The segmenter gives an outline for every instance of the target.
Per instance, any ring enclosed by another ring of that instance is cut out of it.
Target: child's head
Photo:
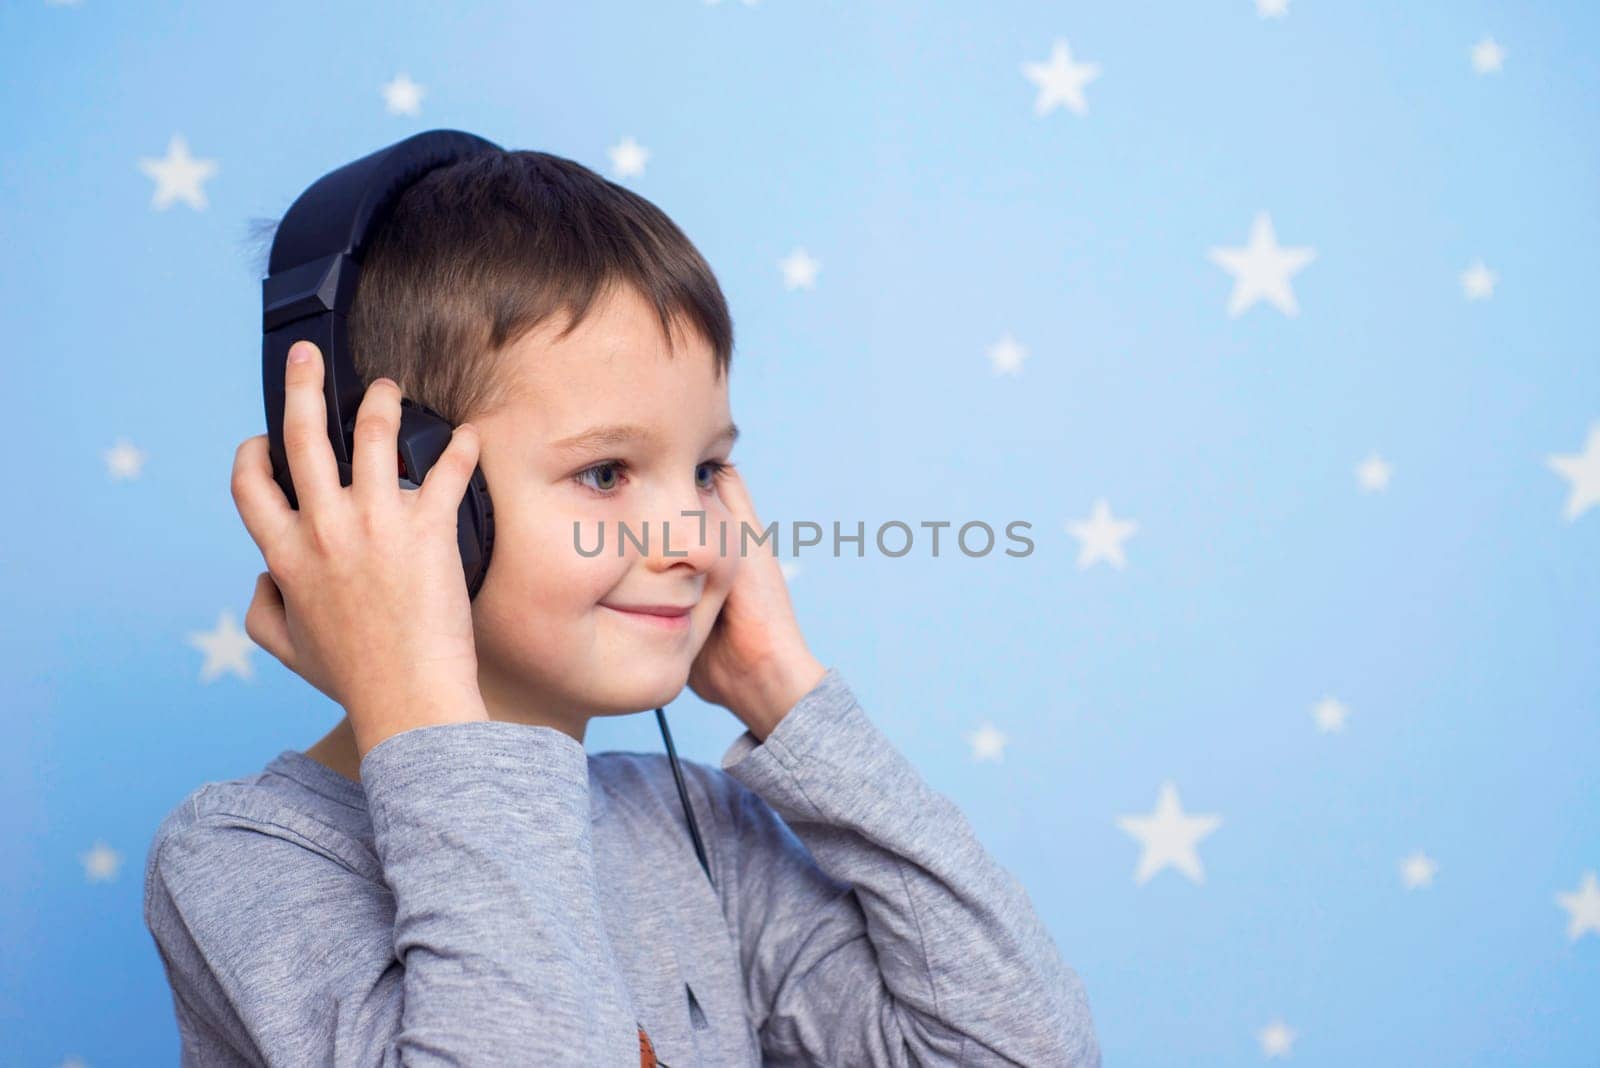
[[[676,225],[649,201],[574,162],[536,151],[490,152],[429,173],[405,191],[368,246],[348,326],[352,360],[363,381],[390,376],[407,396],[437,410],[454,425],[470,420],[480,432],[480,463],[493,501],[496,536],[485,582],[472,604],[482,688],[492,716],[556,724],[581,739],[589,716],[634,712],[665,704],[678,694],[731,586],[739,558],[718,553],[717,522],[730,518],[717,492],[716,470],[732,447],[727,371],[732,356],[732,323],[722,292],[706,262]],[[693,605],[687,625],[666,626],[606,606]],[[558,444],[598,427],[637,426],[639,437]],[[629,541],[616,551],[622,523],[642,540],[648,527],[648,554]],[[604,552],[585,558],[574,545],[574,523],[588,552],[604,530]],[[706,536],[702,545],[700,522],[683,511],[705,510]],[[670,521],[670,556],[663,553],[663,521]],[[738,545],[735,522],[727,544]]]

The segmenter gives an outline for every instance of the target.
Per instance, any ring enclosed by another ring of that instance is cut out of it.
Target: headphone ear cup
[[[420,488],[428,472],[447,447],[453,434],[453,426],[435,410],[403,396],[401,403],[401,424],[396,438],[402,488]],[[458,508],[457,538],[470,600],[475,598],[484,581],[492,554],[494,538],[493,506],[486,480],[480,465],[475,467]]]
[[[494,545],[494,530],[493,505],[482,469],[478,466],[474,468],[458,512],[458,539],[470,600],[476,597],[486,576]]]

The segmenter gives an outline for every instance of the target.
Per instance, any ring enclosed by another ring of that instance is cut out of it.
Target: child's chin
[[[604,703],[618,715],[647,711],[669,704],[678,697],[687,684],[687,673],[681,669],[669,670],[664,669],[656,673],[642,672],[626,680],[616,680],[607,689]]]

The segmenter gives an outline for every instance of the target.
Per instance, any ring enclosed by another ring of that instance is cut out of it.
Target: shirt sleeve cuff
[[[459,812],[466,803],[464,795],[515,791],[532,801],[537,794],[545,805],[567,806],[587,821],[589,786],[587,755],[582,743],[553,727],[497,721],[476,721],[430,725],[408,729],[384,739],[363,757],[358,769],[376,831],[382,832],[398,805],[413,809],[436,805]]]
[[[817,684],[797,701],[762,742],[747,729],[728,746],[721,759],[721,768],[755,790],[786,778],[806,760],[819,758],[830,763],[848,762],[848,752],[879,751],[887,742],[868,717],[836,667],[830,666]]]

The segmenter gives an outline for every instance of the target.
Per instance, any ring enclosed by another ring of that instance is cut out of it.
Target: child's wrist
[[[807,650],[802,648],[770,659],[748,676],[748,688],[734,709],[738,717],[758,740],[763,742],[801,698],[818,684],[826,673],[826,667]]]
[[[474,690],[464,692],[436,690],[412,692],[385,700],[366,699],[346,707],[347,716],[351,724],[359,760],[383,741],[397,734],[420,727],[468,722],[489,721],[488,711],[480,693]]]

